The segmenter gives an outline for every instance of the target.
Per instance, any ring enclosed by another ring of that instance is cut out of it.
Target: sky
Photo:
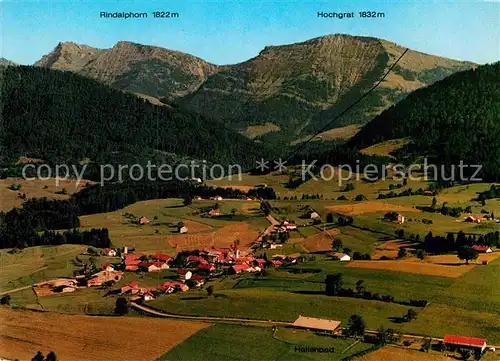
[[[242,62],[257,55],[265,46],[293,43],[324,35],[338,33],[377,37],[392,41],[406,47],[426,53],[479,63],[487,63],[500,60],[500,1],[422,1],[418,0],[370,1],[353,0],[349,1],[266,0],[180,0],[158,1],[90,1],[86,0],[60,1],[0,0],[0,56],[21,64],[32,64],[50,51],[61,41],[71,41],[99,48],[109,48],[121,40],[159,46],[192,54],[219,65]],[[100,18],[100,12],[148,12],[148,19],[112,19]],[[354,18],[334,19],[317,17],[318,12],[354,13]],[[153,18],[153,11],[168,11],[178,13],[178,18]],[[383,13],[385,17],[369,18],[359,18],[359,11],[371,11]]]

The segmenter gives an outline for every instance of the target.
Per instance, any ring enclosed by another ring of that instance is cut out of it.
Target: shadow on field
[[[314,295],[324,295],[325,293],[324,291],[320,291],[304,290],[301,290],[297,291],[291,291],[291,293],[297,294]]]

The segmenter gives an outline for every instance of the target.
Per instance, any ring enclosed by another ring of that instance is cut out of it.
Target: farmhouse
[[[274,249],[281,248],[284,246],[281,244],[279,244],[271,243],[270,245],[270,249]]]
[[[203,276],[199,275],[193,275],[190,281],[192,281],[193,282],[195,287],[199,287],[203,286],[205,282],[205,278]]]
[[[103,270],[110,271],[110,272],[115,270],[113,266],[110,264],[108,263],[103,265]]]
[[[292,223],[286,220],[284,220],[282,226],[286,228],[285,229],[289,231],[289,230],[293,230],[297,229],[297,227],[295,223]]]
[[[186,258],[186,263],[196,262],[197,263],[207,263],[207,260],[201,256],[191,255]]]
[[[212,209],[207,213],[211,216],[219,216],[221,215],[221,211],[218,209]]]
[[[310,218],[314,220],[320,219],[321,217],[317,212],[313,211],[310,215]]]
[[[202,263],[198,265],[197,270],[212,272],[213,272],[217,269],[211,264],[207,263]]]
[[[492,249],[489,247],[485,245],[474,245],[471,247],[479,253],[492,253]]]
[[[385,219],[402,224],[403,223],[405,222],[405,218],[402,214],[395,212],[389,212],[384,215],[384,219]]]
[[[272,260],[271,263],[274,267],[280,267],[282,264],[283,263],[279,260]]]
[[[262,268],[267,264],[267,261],[265,259],[261,258],[256,258],[253,262],[254,265],[259,267]]]
[[[351,259],[352,258],[348,255],[343,253],[339,253],[337,252],[332,254],[332,258],[338,260],[342,261],[342,262],[346,261],[350,261]]]
[[[139,265],[141,262],[139,258],[140,258],[140,256],[135,254],[127,254],[129,255],[125,255],[123,259],[124,261],[125,266],[125,270],[130,271],[136,271],[139,269]]]
[[[150,221],[147,217],[143,216],[139,219],[139,223],[140,225],[149,224],[150,222]]]
[[[480,349],[482,353],[484,351],[487,345],[487,341],[483,339],[478,338],[461,336],[453,335],[445,335],[443,342],[449,347],[453,348],[460,347],[464,347],[474,349]]]
[[[341,323],[340,321],[326,319],[316,318],[310,317],[300,316],[293,322],[292,326],[299,328],[303,328],[312,330],[323,331],[334,333],[339,327]]]
[[[109,248],[106,248],[102,251],[106,254],[105,255],[112,257],[115,257],[117,254],[115,250]]]
[[[91,278],[87,282],[88,287],[93,286],[101,285],[106,282],[112,281],[114,282],[118,282],[123,276],[123,272],[119,271],[112,271],[104,270],[92,275]]]
[[[248,271],[250,268],[251,267],[247,264],[238,264],[231,266],[228,270],[228,274],[238,274],[242,272]]]
[[[192,275],[193,275],[191,271],[186,269],[178,269],[177,272],[177,274],[179,274],[181,280],[185,282],[186,281],[190,279],[191,279]]]
[[[132,293],[136,293],[139,291],[138,282],[139,281],[132,281],[124,285],[120,288],[120,293],[122,294],[130,292]]]
[[[471,216],[467,216],[464,220],[464,222],[473,223],[481,223],[482,218],[480,217]]]
[[[138,268],[146,270],[149,272],[158,272],[169,268],[168,264],[166,262],[162,262],[156,261],[158,262],[141,262],[138,264]]]
[[[158,253],[151,256],[151,258],[155,261],[159,261],[169,263],[173,261],[173,258],[166,254],[162,254]]]

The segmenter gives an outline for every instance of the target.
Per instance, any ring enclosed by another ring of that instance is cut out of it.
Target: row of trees
[[[468,234],[468,235],[461,231],[457,233],[448,233],[446,237],[440,236],[434,236],[431,231],[425,236],[423,244],[425,251],[432,253],[444,253],[457,251],[463,247],[471,247],[476,244],[479,245],[486,245],[491,247],[500,246],[500,232],[498,231],[489,233],[484,235]]]
[[[343,277],[341,273],[326,275],[325,282],[325,294],[329,296],[350,297],[361,298],[365,299],[396,303],[418,307],[423,307],[427,305],[427,300],[415,300],[403,301],[395,300],[393,296],[389,295],[382,295],[368,291],[367,291],[363,280],[358,280],[355,289],[343,287]]]

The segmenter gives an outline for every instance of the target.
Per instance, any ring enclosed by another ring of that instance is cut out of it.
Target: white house
[[[350,259],[352,258],[348,255],[343,253],[335,253],[331,256],[333,256],[333,258],[339,260],[343,262],[352,260]]]
[[[220,196],[216,196],[215,195],[214,200],[218,201],[222,201],[223,198]]]
[[[317,212],[313,212],[310,214],[310,218],[316,220],[316,219],[320,219],[321,218],[319,214]]]
[[[184,226],[180,228],[179,232],[182,234],[183,234],[188,232],[188,228],[185,226]]]
[[[201,178],[197,178],[195,177],[190,179],[192,180],[190,181],[194,181],[198,183],[202,183],[202,179]]]

